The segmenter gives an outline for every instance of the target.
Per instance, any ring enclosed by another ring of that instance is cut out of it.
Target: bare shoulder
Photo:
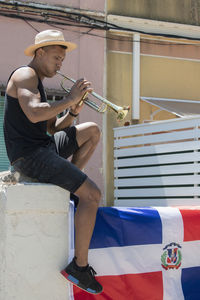
[[[11,78],[16,85],[19,86],[31,86],[38,85],[38,78],[36,73],[35,70],[27,66],[20,68],[15,71]]]
[[[38,81],[38,77],[35,71],[31,68],[27,66],[17,69],[17,70],[13,73],[8,83],[7,90],[7,94],[8,94],[13,97],[17,98],[18,90],[19,89],[27,89],[33,92],[37,92]]]

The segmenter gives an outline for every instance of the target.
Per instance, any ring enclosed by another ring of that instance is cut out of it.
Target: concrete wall
[[[52,185],[27,183],[27,184],[20,183],[15,185],[0,184],[0,263],[1,267],[0,274],[0,300],[28,300],[42,300],[46,299],[53,300],[65,300],[69,299],[69,286],[67,282],[59,272],[68,264],[69,257],[73,253],[68,249],[73,247],[72,243],[73,235],[73,223],[70,225],[73,215],[73,205],[70,209],[69,198],[69,193],[63,189]]]
[[[44,0],[36,1],[38,0],[33,0],[32,3],[37,3],[39,2],[44,4],[53,5],[57,5],[65,6],[73,8],[78,8],[82,9],[98,11],[102,11],[103,13],[105,6],[104,1],[100,0],[94,0],[96,1],[90,0],[52,0]],[[25,2],[27,1],[23,1],[21,2]]]
[[[136,0],[132,1],[128,0],[120,1],[122,0],[108,0],[107,9],[109,14],[113,14],[127,16],[156,20],[163,21],[196,25],[200,24],[200,0]]]

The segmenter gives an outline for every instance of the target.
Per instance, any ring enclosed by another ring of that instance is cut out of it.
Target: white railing
[[[114,185],[115,189],[114,194],[115,201],[114,206],[153,206],[192,205],[200,205],[200,118],[175,119],[166,121],[153,122],[146,124],[128,126],[114,129]]]

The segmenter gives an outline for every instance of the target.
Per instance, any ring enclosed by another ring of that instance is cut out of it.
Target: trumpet
[[[80,103],[82,103],[83,100],[84,102],[84,103],[93,109],[98,112],[103,113],[107,110],[108,107],[114,111],[116,114],[117,112],[117,119],[118,121],[122,121],[126,116],[131,107],[127,106],[124,106],[122,107],[115,104],[114,104],[98,94],[94,92],[91,93],[91,96],[92,95],[102,102],[102,103],[103,104],[99,105],[93,101],[87,98],[88,93],[86,92],[84,96],[82,98]],[[68,80],[74,83],[77,81],[63,74],[59,71],[57,71],[57,75],[58,73],[63,78],[60,84],[63,90],[64,90],[68,93],[70,92],[70,88],[66,88],[64,85],[65,80]]]

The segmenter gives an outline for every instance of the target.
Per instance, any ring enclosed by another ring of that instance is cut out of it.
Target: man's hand
[[[70,97],[73,102],[72,105],[73,106],[79,103],[82,99],[86,93],[90,93],[94,90],[91,87],[91,82],[90,82],[85,79],[80,79],[76,81],[76,82],[72,87],[68,96]]]
[[[81,100],[78,104],[71,106],[70,111],[72,114],[77,115],[79,114],[83,107],[84,103],[85,102]]]
[[[85,79],[80,79],[76,81],[76,82],[72,87],[69,94],[69,97],[73,99],[74,105],[72,105],[70,109],[71,113],[75,114],[75,115],[80,113],[81,109],[83,108],[84,102],[82,99],[83,99],[85,95],[92,92],[93,90],[91,87],[91,82],[90,82]]]

